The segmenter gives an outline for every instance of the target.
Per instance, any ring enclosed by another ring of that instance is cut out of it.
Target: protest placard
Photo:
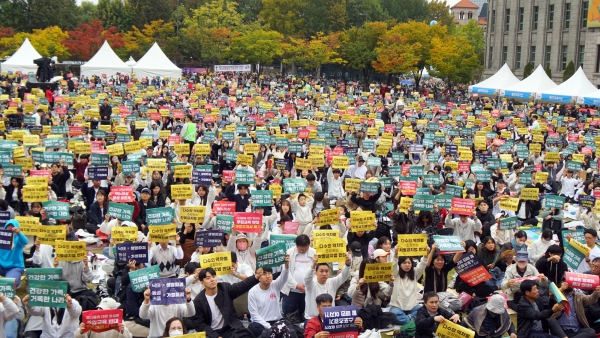
[[[562,209],[564,205],[566,198],[561,196],[555,195],[546,195],[545,202],[546,209],[547,208],[551,208],[553,207],[558,209]]]
[[[433,238],[435,243],[438,244],[438,249],[441,253],[445,254],[461,252],[465,252],[464,248],[461,244],[461,239],[457,236],[442,236],[434,235]]]
[[[339,306],[323,308],[323,330],[329,333],[328,338],[357,338],[359,333],[359,328],[354,323],[359,314],[358,306],[353,305],[348,306]]]
[[[491,276],[487,270],[487,268],[481,264],[475,256],[471,252],[467,252],[469,253],[464,254],[458,262],[455,269],[458,274],[464,282],[465,282],[470,286],[475,286],[487,280],[491,280]]]
[[[194,189],[192,184],[173,184],[175,185],[171,185],[171,195],[173,200],[180,200],[181,203],[183,200],[192,199]]]
[[[281,242],[281,243],[269,245],[256,251],[256,267],[271,268],[277,267],[282,265],[285,261],[286,251],[287,251],[285,243]]]
[[[417,190],[417,182],[409,181],[400,181],[400,189],[402,193],[402,195],[411,196],[415,195]]]
[[[123,221],[132,221],[134,212],[134,206],[132,205],[121,203],[109,202],[108,210],[107,212],[110,216]],[[153,209],[148,209],[151,210]],[[137,237],[137,232],[136,235]]]
[[[186,303],[186,296],[185,292],[186,284],[185,278],[162,278],[150,280],[149,286],[150,290],[150,305],[161,305],[184,304]]]
[[[66,301],[65,296],[67,295],[68,283],[67,281],[48,281],[32,280],[28,282],[28,291],[29,299],[28,306],[34,307],[35,306],[61,308],[66,308]]]
[[[236,206],[236,202],[222,201],[215,201],[213,205],[212,212],[217,215],[228,215],[232,216],[235,212]]]
[[[585,256],[591,251],[586,245],[574,240],[570,240],[567,245],[563,257],[563,259],[568,266],[574,270],[577,270],[581,263],[585,260]]]
[[[146,210],[146,221],[149,226],[156,225],[164,225],[173,223],[174,217],[174,209],[170,207],[162,207],[160,208],[154,208]]]
[[[177,178],[183,178],[181,179],[190,178],[192,175],[192,166],[188,164],[184,165],[179,165],[174,167],[174,177]]]
[[[0,229],[0,250],[12,250],[13,248],[13,238],[14,234],[12,230],[8,229]]]
[[[352,192],[357,191],[360,187],[361,180],[357,178],[348,178],[344,179],[345,186],[345,190],[348,192]]]
[[[206,207],[204,206],[179,206],[180,210],[179,221],[182,222],[201,224],[204,222],[205,217]]]
[[[23,186],[22,190],[23,202],[44,202],[48,201],[48,186],[46,182],[46,185],[27,185]]]
[[[108,167],[106,166],[91,166],[93,167],[88,166],[87,168],[88,174],[90,180],[106,180],[108,176]]]
[[[305,179],[301,178],[291,178],[287,179],[283,179],[283,191],[287,194],[303,193],[306,189],[306,185],[307,183]]]
[[[364,273],[365,282],[369,283],[374,282],[388,282],[393,273],[393,262],[387,263],[372,263],[366,264],[365,268]]]
[[[143,263],[144,264],[148,263],[148,244],[144,242],[126,242],[122,243],[116,244],[116,256],[118,262],[123,263],[127,263],[132,260],[139,264]]]
[[[579,204],[584,208],[593,209],[596,203],[596,197],[588,195],[580,194],[579,197]]]
[[[318,230],[314,229],[312,233],[314,240],[316,241],[322,238],[336,238],[340,237],[339,232],[340,231],[336,229],[326,230]]]
[[[453,198],[452,201],[452,214],[454,214],[472,216],[475,209],[475,200],[458,198]]]
[[[600,283],[600,277],[596,275],[586,274],[582,274],[569,272],[565,272],[565,282],[570,286],[575,289],[588,290],[594,290]]]
[[[61,202],[49,201],[47,202],[43,202],[43,206],[47,215],[47,217],[52,218],[58,220],[65,220],[70,219],[69,208],[70,210],[70,204],[67,202]]]
[[[234,230],[240,232],[245,232],[260,233],[262,230],[262,214],[258,213],[244,212],[234,212]]]
[[[319,226],[323,226],[335,224],[339,223],[339,212],[336,207],[335,209],[331,209],[323,210],[319,213],[318,217],[319,217],[317,222],[316,225]]]
[[[54,245],[57,240],[66,240],[66,229],[64,225],[53,226],[37,225],[33,225],[25,228],[21,228],[21,232],[25,235],[30,236],[37,236],[37,238],[40,242],[42,244]]]
[[[520,199],[525,200],[538,200],[539,190],[538,188],[523,188],[522,190],[521,188]]]
[[[503,218],[501,219],[499,224],[498,226],[498,230],[515,230],[518,224],[518,217],[514,216],[515,217]]]
[[[236,170],[235,173],[235,183],[238,184],[246,184],[251,185],[255,183],[254,173],[250,171],[246,170]]]
[[[119,324],[121,324],[123,320],[123,309],[108,309],[104,310],[90,310],[82,312],[82,322],[85,326],[85,330],[81,333],[90,331],[95,332],[104,332],[112,330],[119,330]]]
[[[280,234],[276,234],[270,233],[269,243],[272,245],[283,243],[286,245],[286,251],[294,247],[295,247],[295,241],[297,236],[296,235],[286,234],[278,235]]]
[[[284,223],[283,230],[283,234],[296,234],[298,231],[300,224],[299,222],[287,221]]]
[[[26,272],[27,281],[58,281],[62,279],[62,268],[28,268]]]
[[[318,263],[325,262],[323,263],[334,262],[340,262],[345,261],[346,257],[346,244],[344,239],[337,237],[329,237],[325,238],[320,238],[314,242],[314,247],[318,255]]]
[[[458,324],[456,324],[449,320],[445,320],[445,321],[439,324],[434,334],[439,338],[475,338],[475,332],[469,329]]]
[[[577,228],[573,231],[569,229],[563,229],[561,232],[562,238],[562,242],[566,247],[566,245],[569,241],[568,240],[568,235],[572,235],[572,241],[576,241],[580,243],[585,244],[585,240],[584,231],[586,229],[579,227],[581,228]]]
[[[192,184],[206,185],[210,185],[212,180],[212,171],[204,170],[193,170],[192,175]]]
[[[15,284],[15,279],[13,278],[0,278],[0,292],[4,294],[8,299],[12,301],[14,299],[15,295],[15,288],[14,290]]]
[[[132,287],[133,292],[142,292],[148,288],[150,280],[156,279],[160,279],[160,269],[158,265],[154,265],[149,267],[129,272],[129,276]]]
[[[352,232],[364,231],[368,231],[375,230],[376,226],[375,221],[375,215],[372,211],[369,210],[365,211],[351,211],[350,215],[351,229]]]
[[[347,169],[349,166],[349,158],[346,156],[334,156],[332,162],[332,168],[337,169]]]
[[[204,268],[210,268],[214,269],[218,277],[219,276],[230,274],[232,265],[231,260],[231,252],[218,252],[213,254],[201,255],[199,256],[200,262],[200,266]]]
[[[252,192],[252,205],[256,207],[271,207],[273,204],[273,191],[267,190],[256,190]]]
[[[125,203],[132,202],[134,201],[134,197],[133,186],[112,186],[110,192],[110,199],[112,202],[119,203]]]
[[[512,198],[508,197],[510,198],[502,198],[500,201],[500,209],[508,210],[518,212],[519,198]]]
[[[56,255],[55,259],[59,261],[76,261],[81,260],[87,256],[86,246],[86,242],[82,241],[56,241],[55,243]]]
[[[226,234],[231,234],[232,232],[233,227],[234,223],[234,217],[230,215],[226,215],[218,214],[216,217],[215,224],[215,228],[218,229],[222,230]]]
[[[423,256],[427,255],[427,234],[411,234],[409,235],[398,235],[398,245],[397,250],[398,256],[407,256],[411,257],[418,256]]]
[[[413,199],[413,210],[433,211],[434,209],[435,200],[435,196],[427,195],[416,195]]]
[[[222,245],[224,231],[221,229],[213,229],[211,230],[200,230],[196,232],[195,245],[197,247],[216,247]]]
[[[376,194],[378,193],[381,186],[382,185],[378,182],[373,182],[361,181],[360,184],[360,192],[363,193]]]

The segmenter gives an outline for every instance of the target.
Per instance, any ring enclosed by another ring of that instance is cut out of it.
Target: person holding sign
[[[561,184],[561,190],[560,196],[566,197],[566,203],[573,203],[575,202],[574,198],[575,194],[575,188],[582,183],[579,177],[575,178],[572,171],[567,169],[566,176],[562,176],[560,180]]]
[[[195,309],[191,297],[191,291],[186,287],[185,290],[185,296],[186,304],[151,305],[150,303],[151,299],[151,290],[149,288],[144,291],[144,301],[140,307],[139,312],[140,318],[150,320],[150,326],[149,337],[156,338],[161,337],[162,333],[162,328],[164,328],[167,320],[173,317],[178,317],[182,318],[187,317],[191,317],[195,315]]]
[[[393,269],[395,279],[393,285],[393,291],[390,300],[390,312],[396,315],[396,320],[394,324],[403,325],[416,318],[417,312],[422,306],[420,305],[417,296],[419,292],[418,282],[422,277],[427,265],[428,254],[423,256],[415,267],[412,257],[402,256],[398,257],[396,249],[395,251],[397,260],[393,260]],[[430,252],[431,250],[428,246],[426,251]]]
[[[439,244],[434,243],[428,255],[425,271],[424,292],[434,291],[435,292],[445,292],[448,287],[448,273],[453,269],[462,256],[463,252],[457,252],[451,261],[447,262],[437,249]],[[461,246],[465,248],[465,243],[461,241]]]
[[[457,323],[461,321],[460,315],[452,313],[444,309],[439,306],[439,298],[436,292],[425,292],[423,298],[424,306],[419,309],[415,320],[416,330],[415,338],[432,338],[439,325],[447,320]]]
[[[592,229],[598,231],[600,230],[600,214],[595,213],[593,208],[587,208],[586,212],[583,212],[583,206],[580,205],[576,215],[576,219],[583,222],[585,228]],[[556,234],[560,236],[560,234]]]
[[[352,278],[348,291],[348,295],[352,300],[351,305],[357,306],[359,310],[368,308],[380,310],[381,309],[382,301],[378,296],[380,293],[389,298],[391,295],[393,290],[386,281],[370,282],[365,282],[365,271],[368,265],[375,265],[376,261],[371,261],[367,259],[363,259],[358,270],[358,276],[355,274]],[[375,332],[386,327],[385,319],[382,317],[380,320],[380,326],[373,327],[373,332]],[[393,274],[389,274],[389,281],[393,286],[394,278]],[[387,258],[387,255],[377,256],[378,257]],[[383,251],[384,250],[379,249],[375,251]],[[367,320],[369,318],[363,318],[363,320]]]
[[[358,206],[365,211],[369,210],[375,213],[376,209],[376,203],[379,199],[384,189],[384,186],[379,186],[376,194],[372,193],[362,192],[360,196],[358,196],[358,190],[351,193],[350,200]],[[380,183],[376,178],[370,178],[365,182],[372,183]]]
[[[304,278],[306,294],[305,298],[306,306],[304,316],[308,320],[318,315],[318,310],[315,305],[311,300],[316,298],[318,292],[325,292],[333,297],[336,293],[337,289],[348,279],[352,258],[350,253],[346,254],[345,266],[343,267],[342,272],[333,278],[329,278],[330,274],[330,271],[328,263],[319,263],[318,260],[319,255],[315,253],[313,257],[313,261],[311,270],[308,270]],[[335,302],[333,304],[335,307]]]
[[[64,307],[60,308],[53,307],[29,306],[30,295],[23,296],[22,302],[25,306],[28,314],[31,316],[43,317],[42,331],[44,335],[41,337],[73,337],[75,332],[80,326],[79,320],[82,310],[80,304],[67,293],[65,296],[66,310]]]
[[[489,300],[487,304],[481,305],[473,309],[469,314],[465,320],[465,324],[477,333],[475,338],[500,338],[509,333],[510,338],[518,338],[512,321],[504,306],[505,302],[505,298],[501,295],[495,294]]]
[[[595,258],[600,257],[600,248],[595,244],[597,237],[597,231],[590,229],[585,229],[584,232],[585,244],[590,250],[583,261],[580,264],[577,270],[578,273],[585,273],[591,270],[591,263]],[[567,234],[567,241],[570,242],[573,238],[572,234]]]
[[[20,230],[20,225],[17,220],[11,219],[4,224],[4,229],[12,231],[13,235],[13,246],[12,250],[0,250],[0,274],[6,278],[15,278],[15,288],[18,288],[25,268],[25,264],[23,254],[23,247],[29,243],[27,238]]]
[[[461,241],[471,240],[475,241],[475,233],[481,234],[482,230],[482,226],[481,222],[477,217],[477,211],[473,210],[472,216],[465,215],[461,214],[458,219],[452,219],[452,214],[448,214],[445,221],[445,226],[448,228],[454,229],[453,235],[460,237]]]
[[[5,326],[16,317],[19,312],[19,306],[20,300],[16,295],[14,300],[7,297],[1,292],[0,293],[0,337],[7,337],[5,330]],[[16,318],[19,320],[23,320],[23,313],[21,312],[20,318]],[[17,331],[15,327],[15,333]]]
[[[304,334],[304,338],[326,338],[329,336],[329,332],[323,330],[323,308],[328,308],[334,306],[333,297],[328,293],[324,293],[316,296],[316,307],[318,311],[318,315],[308,321],[305,326]],[[363,321],[360,317],[356,317],[353,324],[357,327],[359,332],[362,331],[363,325]]]
[[[313,220],[313,215],[312,211],[314,202],[314,198],[310,196],[303,193],[300,193],[292,198],[290,202],[291,202],[292,211],[294,212],[295,216],[295,221],[300,223],[298,230],[298,234],[303,234],[306,227],[310,225]]]
[[[553,318],[555,313],[561,312],[564,308],[562,304],[554,304],[551,308],[547,308],[539,297],[539,293],[538,286],[535,281],[529,280],[525,280],[519,286],[522,296],[519,302],[517,312],[517,319],[518,337],[531,338],[561,338],[566,337],[557,320]],[[547,322],[553,335],[543,331],[542,321]]]
[[[596,286],[593,293],[589,295],[586,295],[580,291],[575,292],[573,287],[569,286],[567,282],[562,282],[561,285],[560,290],[564,295],[570,306],[570,310],[568,314],[563,310],[553,315],[552,318],[557,318],[558,322],[564,333],[564,335],[560,334],[560,336],[583,338],[592,338],[596,337],[596,333],[594,329],[590,328],[590,324],[586,316],[586,308],[596,303],[600,295],[600,286]],[[556,302],[554,297],[551,297],[550,304],[551,305]]]
[[[550,207],[552,208],[546,208],[540,213],[540,217],[543,219],[542,224],[542,229],[550,229],[560,237],[562,230],[564,226],[564,213],[562,208]]]
[[[516,251],[516,264],[512,264],[507,267],[501,286],[507,297],[509,307],[515,311],[517,311],[519,302],[515,295],[519,289],[523,278],[540,276],[539,272],[533,265],[529,264],[529,257],[527,251]],[[538,282],[540,286],[544,287],[548,286],[548,280],[545,276],[541,276]]]
[[[76,330],[74,334],[74,338],[132,338],[132,335],[122,322],[118,324],[118,326],[113,329],[107,331],[99,332],[89,331],[85,332],[87,323],[82,322],[78,330]],[[117,302],[111,298],[104,298],[98,307],[98,309],[103,310],[115,310],[119,308],[121,304]],[[84,313],[84,319],[86,314]]]

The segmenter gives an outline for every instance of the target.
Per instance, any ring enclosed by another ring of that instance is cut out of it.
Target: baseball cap
[[[108,298],[104,298],[97,307],[98,308],[100,308],[104,310],[115,309],[117,309],[121,304],[115,301],[113,298],[107,297]]]
[[[358,242],[352,242],[350,245],[350,249],[355,257],[362,257],[362,255],[361,244]]]
[[[146,193],[151,194],[151,190],[148,188],[143,188],[141,192],[142,193]]]
[[[516,258],[517,262],[529,262],[529,256],[527,252],[525,251],[520,251],[516,252]]]
[[[357,162],[365,162],[364,158],[361,156],[359,157]]]
[[[382,249],[376,249],[373,253],[373,258],[381,257],[382,256],[388,256],[389,254],[390,253]]]

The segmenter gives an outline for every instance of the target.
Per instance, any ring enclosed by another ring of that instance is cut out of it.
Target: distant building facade
[[[462,0],[450,8],[452,14],[454,18],[455,24],[462,25],[468,23],[469,20],[473,20],[478,21],[479,6],[475,4],[469,0]]]
[[[484,78],[491,76],[506,62],[518,78],[522,79],[525,66],[530,62],[534,64],[534,68],[540,65],[549,66],[552,72],[553,80],[558,83],[562,82],[562,74],[570,61],[574,62],[577,69],[581,65],[590,81],[596,85],[600,85],[600,62],[598,58],[600,49],[600,28],[588,28],[588,11],[591,0],[488,0],[487,11],[486,45]]]

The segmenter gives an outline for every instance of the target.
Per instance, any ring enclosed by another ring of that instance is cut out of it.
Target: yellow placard
[[[199,224],[203,223],[205,217],[206,207],[204,206],[180,206],[179,219],[180,222],[198,223]]]
[[[387,146],[381,145],[377,147],[376,151],[376,155],[379,156],[387,156],[389,151],[389,147]]]
[[[144,130],[147,126],[147,122],[145,121],[135,121],[135,129],[139,129]]]
[[[123,147],[121,143],[116,143],[118,144],[108,145],[107,144],[106,148],[110,156],[117,156],[124,155],[124,152]]]
[[[518,211],[519,198],[502,198],[500,201],[500,209],[502,209],[514,211]]]
[[[523,188],[522,190],[521,188],[520,199],[525,200],[538,200],[539,189],[537,188]]]
[[[55,246],[56,260],[61,261],[77,261],[82,260],[86,257],[87,253],[86,248],[86,241],[69,241],[55,240]]]
[[[282,192],[282,185],[272,184],[269,186],[269,190],[273,191],[273,197],[274,199],[279,198],[281,198]]]
[[[23,228],[23,223],[19,223],[21,224],[21,232],[25,235],[32,236],[36,236],[39,241],[43,244],[54,245],[56,241],[62,241],[66,240],[66,227],[63,225],[54,226],[40,225],[26,225]],[[38,218],[36,217],[25,217],[28,218]]]
[[[40,221],[39,217],[23,216],[16,216],[15,219],[19,222],[19,226],[21,230],[25,235],[29,235],[29,228],[33,227],[34,226],[38,226]]]
[[[585,158],[585,155],[583,154],[572,154],[572,159],[573,161],[583,163]]]
[[[533,143],[529,144],[529,151],[533,153],[540,153],[541,151],[541,144],[537,143]]]
[[[332,168],[337,169],[347,169],[349,166],[349,158],[346,156],[334,156],[333,159],[332,164]]]
[[[177,224],[170,224],[168,225],[159,226],[157,225],[148,226],[150,238],[153,242],[167,242],[174,239],[176,235],[177,231]]]
[[[547,181],[549,174],[548,172],[537,172],[536,171],[535,176],[536,181],[537,181],[541,183],[545,183]]]
[[[390,277],[392,276],[393,272],[393,262],[387,263],[372,263],[366,264],[364,272],[364,276],[365,282],[371,283],[372,282],[385,282],[390,281]]]
[[[312,168],[310,159],[308,159],[297,157],[295,161],[295,168],[298,170],[311,170],[311,168]]]
[[[554,163],[558,162],[559,160],[559,155],[561,155],[557,152],[547,152],[545,155],[544,161],[547,163],[551,162]]]
[[[475,332],[467,328],[460,325],[456,324],[449,320],[445,320],[444,322],[439,324],[435,333],[436,336],[440,338],[475,338]]]
[[[245,154],[257,154],[259,151],[259,144],[255,143],[248,143],[250,144],[245,144],[243,149]]]
[[[211,152],[211,148],[210,144],[196,144],[194,150],[196,155],[209,155]]]
[[[123,226],[118,227],[116,226],[111,228],[111,238],[115,245],[116,244],[122,243],[127,241],[136,242],[138,237],[138,231],[137,227]]]
[[[351,231],[353,232],[364,231],[368,231],[375,230],[376,227],[375,222],[375,214],[371,211],[351,211]]]
[[[13,149],[13,158],[18,158],[25,157],[25,150],[23,146],[18,146]]]
[[[166,169],[166,159],[148,159],[147,162],[146,168],[150,171],[155,171],[164,172]]]
[[[450,167],[451,169],[451,171],[457,171],[458,169],[458,162],[452,161],[447,161],[449,162],[444,162],[444,167]]]
[[[174,167],[174,177],[177,178],[191,178],[192,176],[192,167],[189,163],[185,165],[179,165]]]
[[[311,145],[309,149],[311,154],[323,154],[324,152],[324,146]]]
[[[570,242],[569,240],[569,244],[577,250],[581,252],[584,255],[586,255],[592,250],[584,244],[576,240],[571,240]]]
[[[169,130],[160,130],[159,133],[159,138],[164,139],[168,138],[171,134],[171,131]]]
[[[174,147],[174,152],[179,155],[184,154],[190,155],[190,145],[187,143],[181,143],[179,144],[175,144]]]
[[[344,180],[345,184],[345,191],[350,192],[356,191],[359,189],[361,180],[357,178],[347,178]]]
[[[25,185],[23,188],[23,202],[44,202],[48,201],[48,186],[46,182],[46,185]],[[44,180],[48,178],[42,177]]]
[[[339,234],[339,230],[335,230],[331,229],[333,230],[314,230],[312,231],[313,239],[316,241],[323,238],[335,238],[340,237]]]
[[[238,154],[237,157],[237,162],[245,166],[252,166],[253,161],[253,157],[252,155]]]
[[[232,264],[231,261],[231,252],[218,252],[213,254],[201,255],[199,256],[200,264],[204,269],[209,268],[209,267],[215,270],[217,276],[226,275],[230,273]]]
[[[413,201],[413,198],[409,197],[401,197],[401,199],[399,205],[399,212],[401,212],[408,213],[408,209],[410,205]]]
[[[423,256],[427,255],[427,234],[411,234],[409,235],[398,235],[398,244],[397,248],[398,256]]]
[[[91,154],[92,146],[92,144],[90,143],[76,143],[75,146],[75,153],[80,154]]]
[[[39,144],[39,135],[23,135],[23,144],[26,146],[38,146]]]
[[[193,185],[191,184],[173,184],[175,185],[171,185],[171,195],[173,200],[177,199],[181,201],[181,200],[192,199],[193,191]]]
[[[309,155],[308,158],[310,161],[312,167],[322,167],[326,164],[325,163],[324,155],[320,154],[312,154],[314,155]]]
[[[48,177],[39,176],[36,176],[32,177],[26,177],[26,185],[31,186],[47,186],[48,182]]]
[[[132,142],[127,142],[123,144],[125,151],[126,154],[130,154],[135,153],[140,151],[141,147],[141,146],[139,141],[130,141]]]
[[[197,332],[195,333],[191,333],[180,336],[180,338],[206,338],[206,332]]]
[[[345,261],[346,257],[346,243],[343,238],[335,237],[329,237],[327,238],[321,238],[317,241],[314,242],[314,247],[318,256],[318,263],[341,262]]]
[[[317,223],[317,226],[324,226],[328,225],[337,224],[339,223],[339,212],[337,208],[332,209],[322,210],[319,214],[319,219]]]

